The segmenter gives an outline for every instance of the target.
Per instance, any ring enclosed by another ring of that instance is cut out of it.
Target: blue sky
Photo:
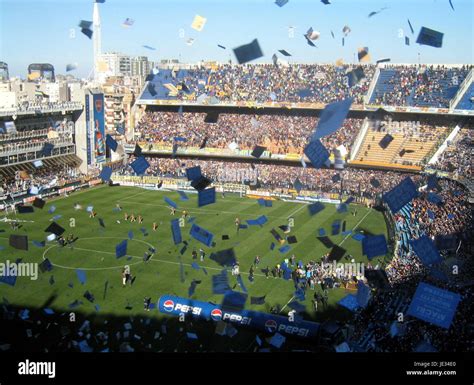
[[[175,57],[183,62],[196,62],[200,60],[236,61],[231,49],[257,38],[265,56],[254,62],[271,62],[271,56],[282,48],[293,54],[289,62],[334,62],[340,57],[346,62],[353,62],[358,47],[368,46],[374,63],[376,59],[388,57],[397,63],[417,63],[420,57],[422,63],[473,63],[473,0],[452,0],[455,10],[450,9],[449,0],[332,0],[332,5],[324,5],[318,0],[290,0],[282,9],[271,0],[107,0],[100,7],[102,26],[102,51],[117,51],[132,55],[147,55],[152,61]],[[79,67],[73,74],[79,77],[87,76],[92,68],[92,41],[82,34],[77,26],[80,20],[92,20],[92,0],[0,0],[0,61],[8,62],[11,76],[26,76],[27,66],[34,62],[47,62],[54,65],[57,73],[65,73],[66,63],[78,62]],[[443,48],[438,48],[418,45],[414,42],[422,25],[444,33]],[[310,26],[322,33],[316,48],[308,46],[302,36]],[[189,26],[196,14],[206,17],[208,22],[200,33]],[[341,38],[344,24],[352,29],[342,48]],[[135,20],[135,24],[127,29],[120,26],[127,17]],[[411,46],[404,45],[404,37],[399,37],[399,29],[410,38]],[[371,18],[367,15],[384,7],[389,7]],[[409,17],[415,31],[413,36],[406,21]],[[196,39],[192,47],[185,44],[188,38]],[[289,26],[294,26],[294,37],[289,37]],[[75,38],[70,37],[70,28],[75,28]],[[141,45],[156,47],[156,51],[148,50]],[[226,46],[227,50],[218,49],[217,44]],[[182,28],[185,37],[179,36]],[[334,40],[331,35],[331,30],[336,35]]]

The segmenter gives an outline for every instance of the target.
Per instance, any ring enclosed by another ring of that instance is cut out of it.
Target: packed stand
[[[474,274],[474,267],[472,256],[474,246],[472,240],[474,235],[472,209],[467,200],[466,191],[457,182],[447,179],[438,179],[438,187],[434,191],[443,201],[435,204],[428,194],[433,191],[421,190],[420,195],[394,215],[399,239],[395,255],[385,270],[390,283],[390,290],[377,290],[366,308],[357,310],[354,320],[354,333],[350,339],[354,349],[364,351],[400,351],[409,352],[428,348],[437,351],[472,351],[474,344],[472,336],[465,327],[474,310],[471,299],[474,293],[471,285]],[[440,288],[461,294],[461,301],[450,329],[445,329],[411,317],[409,322],[397,323],[393,314],[406,313],[417,288],[420,282],[425,282]],[[444,262],[436,266],[437,275],[430,267],[425,266],[410,246],[408,241],[426,235],[436,242],[436,237],[457,234],[455,247],[450,250],[439,249]],[[461,267],[459,273],[454,275],[450,261]]]
[[[50,166],[39,168],[32,173],[24,171],[18,171],[14,177],[2,177],[0,193],[3,195],[7,195],[29,190],[32,187],[48,186],[50,187],[63,185],[69,182],[77,180],[84,176],[75,167],[61,166]]]
[[[355,104],[362,104],[376,67],[370,65],[364,66],[365,78],[358,84],[351,88],[348,86],[346,73],[349,66],[338,67],[333,65],[310,64],[312,65],[301,64],[284,66],[265,65],[257,66],[251,65],[241,66],[221,65],[217,71],[211,73],[209,80],[209,88],[216,93],[221,101],[246,101],[267,102],[271,101],[286,102],[316,102],[326,104],[353,96]]]
[[[45,131],[42,136],[39,132],[37,137],[33,137],[26,139],[10,139],[4,142],[0,140],[0,153],[12,153],[28,151],[29,150],[41,148],[46,142],[51,144],[55,146],[66,145],[73,145],[73,133],[69,130],[56,132],[54,136],[50,136]]]
[[[406,312],[419,283],[420,277],[416,276],[400,284],[395,286],[390,290],[377,292],[372,298],[366,308],[357,311],[354,319],[351,323],[354,331],[351,337],[351,344],[356,351],[382,352],[403,352],[426,351],[427,347],[433,351],[445,352],[450,351],[473,351],[473,336],[466,327],[474,310],[474,302],[470,300],[474,293],[472,287],[461,288],[443,284],[438,281],[425,280],[430,284],[460,293],[462,300],[458,308],[452,324],[448,330],[411,317],[408,322],[396,323],[396,315],[400,312]]]
[[[411,93],[415,84],[418,70],[415,66],[400,66],[394,67],[388,66],[381,70],[381,78],[384,71],[391,70],[393,71],[393,75],[387,79],[379,79],[378,83],[373,92],[371,100],[373,104],[391,105],[398,106],[403,106],[407,105],[407,98]]]
[[[375,70],[375,65],[363,65],[365,77],[357,84],[349,88],[347,72],[354,68],[346,65],[338,66],[321,64],[255,65],[250,64],[238,65],[223,64],[215,66],[212,70],[207,68],[195,68],[187,70],[160,70],[156,76],[163,84],[171,83],[178,86],[183,83],[191,91],[179,93],[177,97],[182,100],[195,100],[201,95],[205,93],[209,96],[213,96],[222,102],[238,102],[242,101],[263,102],[297,102],[328,103],[352,97],[355,104],[362,104]]]
[[[303,185],[305,190],[318,191],[325,193],[339,193],[341,189],[341,181],[333,182],[332,178],[338,174],[342,179],[342,190],[344,194],[361,196],[369,198],[374,198],[379,194],[392,188],[404,178],[406,174],[388,171],[363,170],[350,168],[339,171],[328,169],[319,169],[258,163],[251,165],[247,163],[216,161],[212,161],[154,158],[146,158],[150,165],[145,175],[175,178],[186,178],[186,168],[200,166],[203,174],[210,178],[216,183],[240,183],[249,182],[253,185],[257,178],[260,185],[264,188],[275,190],[285,190],[292,189],[294,181],[297,177]],[[134,175],[132,169],[128,166],[123,166],[118,175]],[[413,179],[419,180],[414,174]]]
[[[0,153],[5,153],[24,152],[30,150],[34,150],[39,148],[47,142],[56,146],[63,145],[72,145],[74,142],[74,124],[72,120],[72,116],[63,117],[62,115],[60,120],[56,115],[55,119],[49,118],[28,118],[17,121],[13,130],[8,133],[6,129],[0,130]]]
[[[447,108],[451,99],[454,95],[459,86],[468,74],[470,69],[467,65],[460,68],[447,68],[443,66],[436,67],[428,67],[424,73],[418,74],[413,96],[413,101],[410,105],[417,106],[426,106],[442,108]]]
[[[26,102],[18,103],[13,109],[5,109],[5,111],[17,113],[30,112],[35,112],[39,110],[43,112],[49,110],[61,110],[82,109],[83,107],[82,103],[73,101],[55,102],[42,102],[24,101]]]
[[[440,156],[436,163],[430,166],[438,170],[447,172],[452,174],[454,178],[468,179],[472,179],[474,174],[473,167],[474,134],[472,129],[461,129],[454,141],[450,143],[443,153]]]
[[[471,67],[466,65],[459,68],[448,68],[444,66],[396,66],[388,65],[381,69],[380,76],[371,98],[371,103],[395,106],[425,106],[441,108],[448,108],[450,100],[455,94],[462,82],[468,74]]]
[[[458,234],[460,242],[465,238],[469,239],[472,229],[473,220],[472,209],[467,201],[467,197],[465,189],[455,181],[444,179],[439,181],[440,190],[435,194],[442,200],[436,204],[429,198],[429,191],[422,191],[419,197],[414,199],[409,206],[404,208],[394,216],[397,228],[406,239],[416,239],[423,235],[427,235],[434,240],[438,236]],[[426,272],[426,268],[415,254],[407,242],[401,242],[398,249],[398,253],[391,262],[391,267],[386,271],[393,282],[401,280],[418,273]],[[469,242],[462,247],[469,247]]]
[[[175,137],[183,137],[187,141],[178,143],[182,147],[199,147],[205,138],[207,138],[206,147],[215,148],[226,148],[233,142],[237,143],[240,149],[253,149],[258,144],[271,147],[272,152],[283,154],[293,152],[301,152],[318,123],[318,119],[314,117],[271,115],[220,114],[217,123],[204,123],[205,113],[184,113],[182,117],[179,113],[159,112],[147,112],[136,127],[136,140],[151,143],[158,143],[171,146]],[[359,119],[346,119],[342,127],[334,133],[322,139],[322,143],[329,149],[342,145],[349,149],[358,133],[363,121]]]

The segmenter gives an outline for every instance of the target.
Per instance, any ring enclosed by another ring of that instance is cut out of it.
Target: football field
[[[15,286],[0,283],[1,295],[11,303],[26,308],[50,308],[57,312],[76,311],[100,315],[113,314],[122,316],[139,314],[154,317],[164,317],[159,311],[143,312],[143,299],[150,296],[154,304],[161,295],[168,294],[217,303],[222,303],[223,294],[212,294],[212,276],[220,273],[225,268],[209,258],[212,253],[233,248],[239,264],[244,288],[239,285],[228,269],[229,286],[236,291],[248,291],[248,297],[245,308],[269,313],[272,306],[279,306],[283,315],[290,310],[287,305],[294,299],[294,285],[292,281],[265,275],[264,271],[294,254],[297,262],[320,261],[322,256],[332,250],[317,239],[321,227],[333,243],[342,247],[358,262],[368,262],[362,254],[361,242],[354,240],[350,234],[331,236],[332,223],[338,219],[346,222],[346,230],[388,235],[382,213],[359,205],[350,205],[347,213],[337,213],[335,205],[325,204],[325,209],[311,217],[306,204],[274,200],[271,208],[260,206],[255,199],[228,194],[224,198],[218,193],[216,203],[198,208],[197,194],[187,193],[189,200],[182,200],[178,192],[146,190],[132,187],[102,186],[48,201],[44,208],[29,214],[7,215],[9,219],[17,218],[22,226],[17,230],[12,230],[9,223],[0,221],[0,247],[0,262],[15,261],[42,263],[47,258],[54,267],[48,272],[39,272],[37,281],[26,277],[18,277]],[[308,288],[303,304],[307,307],[304,318],[321,321],[329,317],[344,318],[349,312],[335,303],[347,294],[356,292],[354,287],[329,290],[329,308],[324,313],[314,312],[311,303],[314,291]],[[45,241],[47,235],[44,231],[53,221],[54,216],[56,223],[66,230],[64,236],[72,235],[79,238],[70,246],[60,247],[56,241],[48,242],[43,246],[37,242]],[[182,255],[183,243],[174,246],[170,221],[181,217],[182,210],[186,210],[190,217],[181,229],[182,237],[188,244]],[[193,222],[214,234],[215,247],[207,247],[188,235]],[[9,246],[9,234],[28,235],[29,251],[17,250]],[[285,253],[278,251],[282,247],[270,233],[274,228],[283,238],[295,235],[297,242],[290,244],[290,250]],[[234,220],[238,216],[243,224],[262,215],[269,219],[266,224],[250,226],[237,232]],[[134,281],[132,286],[122,287],[122,268],[129,264]],[[116,245],[127,239],[127,256],[116,258]],[[249,280],[249,270],[257,254],[261,257],[253,282]],[[124,221],[124,213],[143,216],[143,223]],[[165,196],[179,205],[176,215],[171,215]],[[250,297],[264,297],[266,302],[257,306],[250,303]],[[291,217],[294,225],[286,235],[279,227],[288,225]],[[157,250],[148,261],[144,262],[144,254],[151,248]],[[98,216],[92,219],[85,209],[92,205]],[[85,272],[85,282],[81,283],[78,278],[77,268]],[[198,250],[202,247],[206,254],[204,261],[200,261]],[[83,296],[87,290],[95,298],[92,303]],[[152,230],[153,221],[159,224],[157,231]],[[198,251],[197,260],[192,257],[192,250]],[[380,258],[371,261],[374,266]],[[314,290],[322,291],[318,284]],[[277,244],[271,251],[272,242]],[[119,203],[121,212],[115,207]],[[349,262],[343,258],[339,262]]]

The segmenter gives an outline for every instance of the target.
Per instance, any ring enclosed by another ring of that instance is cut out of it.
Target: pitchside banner
[[[316,338],[319,327],[319,323],[305,321],[291,322],[288,318],[249,310],[245,310],[238,312],[230,312],[223,310],[220,305],[216,305],[206,302],[192,300],[175,296],[165,295],[160,298],[158,302],[158,308],[160,312],[167,314],[178,316],[182,314],[189,315],[207,320],[220,321],[226,321],[259,329],[272,333],[277,332],[295,336]]]
[[[93,135],[91,127],[90,116],[90,104],[89,100],[90,96],[86,94],[85,97],[85,106],[86,122],[87,144],[86,150],[87,152],[87,165],[91,165],[92,163],[92,155],[91,138]]]

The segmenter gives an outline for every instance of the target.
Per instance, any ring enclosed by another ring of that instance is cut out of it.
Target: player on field
[[[151,299],[151,297],[145,297],[144,300],[144,310],[146,311],[150,311]]]
[[[238,234],[240,227],[240,218],[236,217],[235,220],[236,231]]]

